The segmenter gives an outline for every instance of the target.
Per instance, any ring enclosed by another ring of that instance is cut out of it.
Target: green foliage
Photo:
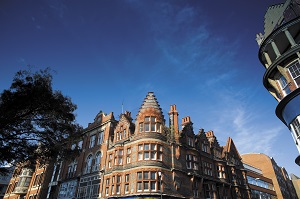
[[[73,157],[79,153],[79,149],[71,150],[70,145],[80,139],[81,135],[80,133],[82,129],[75,121],[75,116],[74,112],[77,107],[72,102],[70,98],[65,96],[59,91],[53,91],[52,86],[52,76],[48,67],[47,69],[36,72],[26,70],[17,72],[9,89],[2,92],[0,98],[0,166],[9,163],[27,162],[33,164],[37,161],[43,163],[60,158],[64,159]]]

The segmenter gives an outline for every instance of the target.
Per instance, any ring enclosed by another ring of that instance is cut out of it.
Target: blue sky
[[[163,110],[166,122],[170,105],[176,103],[180,118],[190,115],[196,134],[201,127],[206,131],[213,130],[220,144],[224,146],[228,136],[232,137],[240,153],[264,153],[274,158],[279,165],[285,167],[288,172],[300,176],[299,167],[293,162],[298,154],[289,131],[275,115],[276,101],[262,85],[262,78],[265,70],[258,60],[258,46],[255,40],[256,33],[263,32],[263,19],[268,6],[283,2],[279,0],[250,1],[232,0],[225,1],[189,0],[156,1],[148,0],[109,0],[69,1],[51,0],[29,1],[1,0],[0,5],[0,78],[0,90],[8,88],[15,73],[21,69],[28,69],[27,64],[34,69],[41,69],[49,66],[56,71],[53,82],[55,88],[72,98],[73,102],[78,105],[77,114],[77,121],[84,127],[93,120],[96,114],[101,110],[107,113],[114,112],[116,119],[122,110],[122,105],[135,116],[148,91],[154,92]]]

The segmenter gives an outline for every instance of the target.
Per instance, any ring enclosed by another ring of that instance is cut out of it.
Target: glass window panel
[[[162,146],[158,145],[158,151],[162,151]]]
[[[151,190],[156,190],[156,182],[154,181],[149,182],[151,183],[150,186],[151,186]]]
[[[149,172],[144,172],[144,179],[149,179]]]
[[[149,144],[144,144],[144,150],[149,150]]]
[[[151,160],[155,160],[156,158],[156,156],[157,152],[151,152]]]
[[[150,131],[150,129],[149,124],[145,124],[145,130],[146,132]]]
[[[143,123],[140,123],[139,126],[139,131],[142,132],[143,132]]]
[[[157,132],[160,132],[160,125],[161,127],[160,123],[157,123]]]
[[[151,117],[151,122],[155,122],[156,121],[156,117]]]
[[[155,127],[156,127],[155,123],[152,123],[151,126],[151,131],[156,131]]]
[[[140,151],[138,154],[138,160],[142,160],[143,159],[143,155]]]
[[[149,159],[149,152],[144,152],[144,159]]]
[[[145,121],[148,122],[150,121],[150,117],[148,115],[146,118],[145,116]]]
[[[151,172],[151,179],[156,179],[156,172]]]
[[[142,180],[142,172],[138,172],[137,175],[138,176],[138,180]]]
[[[139,147],[138,145],[139,151],[143,150],[143,145],[139,145]]]
[[[151,150],[156,150],[156,144],[151,144]]]
[[[149,182],[144,182],[144,190],[149,190]]]
[[[125,182],[129,182],[129,174],[126,174],[125,178]]]
[[[138,182],[137,185],[137,190],[140,191],[142,190],[142,182]]]

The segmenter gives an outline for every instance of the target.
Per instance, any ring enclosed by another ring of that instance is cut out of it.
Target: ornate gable
[[[134,132],[134,125],[132,122],[131,113],[127,111],[125,113],[120,115],[120,119],[116,125],[114,129],[114,142],[118,142],[123,141],[129,139],[129,138]]]
[[[224,146],[223,151],[223,158],[224,156],[229,164],[240,165],[241,163],[241,157],[233,141],[229,136],[227,140],[226,146]]]

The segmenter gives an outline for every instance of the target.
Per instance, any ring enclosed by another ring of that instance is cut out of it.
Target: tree
[[[44,164],[50,161],[54,161],[58,158],[63,159],[69,158],[79,154],[79,149],[75,147],[75,149],[69,147],[81,138],[82,127],[76,123],[74,111],[76,110],[77,106],[73,104],[70,98],[65,96],[59,91],[52,89],[52,78],[51,71],[48,67],[47,69],[34,72],[30,70],[24,70],[17,72],[9,89],[3,91],[0,96],[0,165],[13,164],[24,162],[35,165],[36,161]],[[0,173],[6,173],[3,167]]]

